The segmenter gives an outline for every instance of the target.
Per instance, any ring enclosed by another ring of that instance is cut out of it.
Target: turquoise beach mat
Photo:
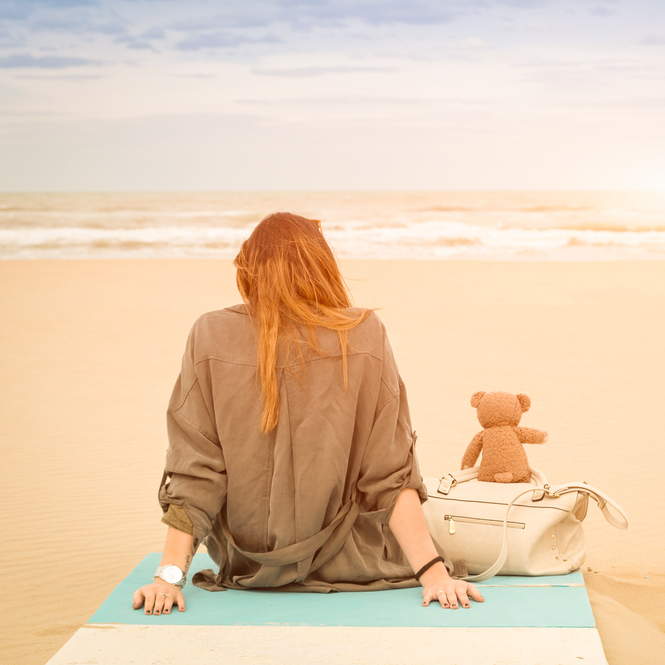
[[[421,605],[421,588],[366,592],[331,593],[294,593],[275,591],[234,590],[212,593],[188,584],[185,589],[187,608],[184,614],[175,609],[168,615],[150,616],[132,608],[132,598],[134,591],[151,580],[162,554],[154,553],[148,555],[116,588],[92,617],[88,624],[224,626],[335,626],[358,627],[500,627],[594,628],[595,624],[581,572],[577,571],[565,576],[541,577],[495,577],[477,585],[485,598],[485,603],[472,603],[469,609],[445,610],[434,603],[426,608]],[[207,554],[196,554],[190,570],[190,577],[198,570],[215,567]]]

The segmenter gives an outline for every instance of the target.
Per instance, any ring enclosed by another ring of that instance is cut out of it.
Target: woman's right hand
[[[153,583],[145,585],[135,592],[133,598],[133,609],[138,609],[144,605],[144,613],[148,615],[152,614],[159,615],[162,613],[169,614],[173,605],[176,604],[180,612],[185,612],[185,601],[184,596],[180,587],[169,583],[157,577]]]

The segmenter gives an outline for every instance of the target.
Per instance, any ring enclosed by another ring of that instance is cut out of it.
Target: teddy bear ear
[[[518,394],[517,397],[522,409],[522,412],[525,412],[529,410],[531,405],[531,401],[529,397],[527,395],[523,394]]]
[[[477,408],[479,405],[482,398],[486,393],[484,391],[480,391],[473,394],[472,398],[470,403],[473,408]]]

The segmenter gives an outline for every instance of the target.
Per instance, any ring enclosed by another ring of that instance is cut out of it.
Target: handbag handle
[[[486,580],[496,575],[502,568],[507,558],[508,550],[507,528],[509,512],[517,500],[528,493],[543,493],[550,497],[554,498],[570,492],[577,492],[585,494],[595,500],[609,524],[624,530],[628,528],[628,521],[625,511],[614,501],[601,491],[584,483],[573,483],[563,484],[551,487],[545,483],[542,487],[533,487],[525,490],[516,495],[507,506],[503,522],[502,535],[502,546],[499,556],[492,566],[480,574],[469,576],[462,578],[468,582],[478,582]],[[610,511],[611,506],[621,519],[614,516]]]
[[[480,466],[477,466],[448,474],[439,479],[439,485],[438,492],[445,495],[449,494],[450,490],[457,484],[477,479],[479,472]],[[536,485],[539,491],[534,492],[533,502],[542,500],[545,494],[544,488],[549,486],[546,478],[543,473],[534,467],[530,467],[531,479]]]

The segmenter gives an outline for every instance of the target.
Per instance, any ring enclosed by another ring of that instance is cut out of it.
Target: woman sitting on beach
[[[267,588],[317,592],[374,590],[423,586],[423,606],[436,600],[444,607],[469,606],[469,598],[483,600],[476,587],[456,578],[465,574],[464,566],[452,563],[435,546],[427,530],[421,506],[427,497],[417,462],[406,394],[382,322],[373,311],[350,308],[350,298],[332,251],[322,235],[319,222],[287,213],[268,215],[244,243],[235,261],[238,287],[245,304],[203,315],[193,326],[167,413],[169,447],[160,493],[165,522],[169,527],[163,556],[154,581],[134,593],[134,608],[149,614],[169,613],[173,604],[185,611],[182,587],[194,553],[202,541],[220,570],[196,572],[192,583],[209,590]]]

